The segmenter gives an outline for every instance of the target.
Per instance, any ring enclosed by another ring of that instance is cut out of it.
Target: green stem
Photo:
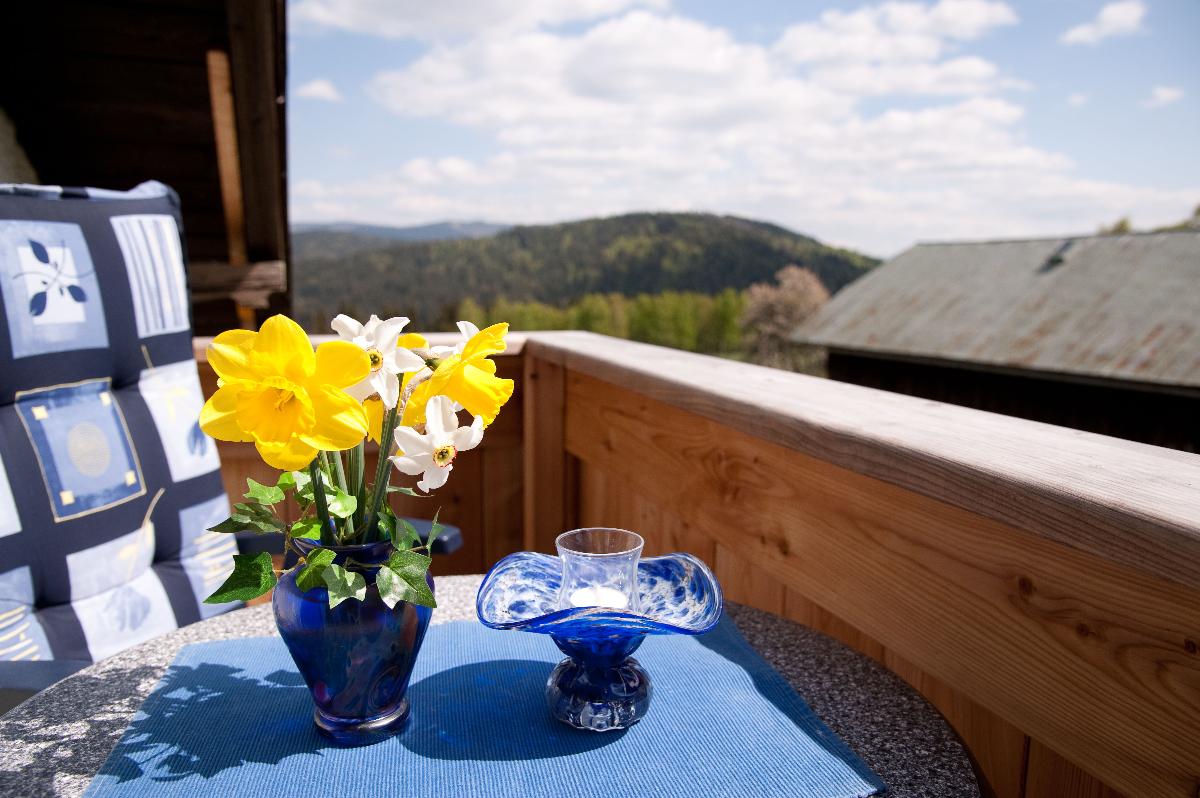
[[[365,442],[361,441],[348,451],[348,476],[350,481],[349,490],[355,496],[357,503],[354,519],[356,525],[365,528],[364,524],[366,512],[366,500],[364,488],[364,450]]]
[[[352,491],[350,491],[340,452],[333,452],[331,456],[334,463],[338,487],[344,492],[352,495]],[[353,514],[343,520],[345,531],[345,541],[353,542],[356,536],[354,518]]]
[[[375,542],[378,532],[378,514],[390,482],[390,466],[389,457],[391,449],[393,436],[399,417],[399,405],[388,410],[384,418],[379,450],[379,455],[373,487],[371,510],[366,519],[365,542]]]
[[[312,482],[315,503],[317,508],[317,516],[320,523],[320,542],[322,546],[335,545],[334,533],[330,526],[328,509],[324,492],[323,479],[320,464],[320,457],[315,457],[309,466],[309,471]]]

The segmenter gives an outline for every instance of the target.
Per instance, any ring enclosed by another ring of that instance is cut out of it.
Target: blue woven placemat
[[[414,711],[408,728],[399,736],[368,747],[345,749],[328,746],[311,726],[312,700],[279,638],[251,638],[190,645],[182,649],[88,789],[89,798],[104,796],[373,796],[566,798],[572,796],[693,798],[713,795],[836,798],[877,795],[883,783],[817,718],[777,672],[749,647],[729,619],[701,638],[662,636],[648,638],[636,655],[651,674],[655,691],[647,718],[626,732],[577,732],[548,717],[542,690],[552,667],[562,656],[547,636],[490,630],[470,621],[431,626],[408,693]]]

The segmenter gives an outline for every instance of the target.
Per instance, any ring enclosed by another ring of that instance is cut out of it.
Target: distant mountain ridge
[[[550,225],[514,226],[485,236],[427,240],[390,240],[366,225],[342,229],[310,228],[293,233],[293,251],[296,305],[303,323],[327,326],[329,317],[338,312],[408,316],[425,329],[444,326],[452,320],[458,304],[468,297],[487,307],[498,299],[533,300],[561,306],[589,293],[654,294],[666,291],[688,291],[715,294],[727,288],[742,290],[754,283],[770,281],[778,270],[792,263],[812,270],[832,294],[879,263],[857,252],[834,248],[774,224],[736,217],[696,213],[633,213]]]
[[[512,226],[481,221],[446,221],[422,225],[398,227],[352,223],[296,223],[291,226],[293,257],[299,259],[319,258],[388,247],[399,241],[428,241],[483,238],[505,230]]]

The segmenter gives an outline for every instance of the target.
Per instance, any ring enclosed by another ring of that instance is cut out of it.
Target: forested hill
[[[755,283],[770,281],[779,269],[791,263],[812,269],[832,294],[879,262],[856,252],[833,248],[774,225],[732,217],[686,213],[639,213],[551,225],[514,227],[484,238],[396,243],[392,246],[356,250],[347,246],[340,257],[305,257],[298,251],[293,269],[297,310],[303,324],[324,328],[334,313],[410,315],[420,327],[431,329],[451,323],[456,306],[467,297],[487,307],[499,299],[531,300],[562,306],[588,293],[657,294],[666,291],[686,291],[715,294],[727,288],[741,290]],[[320,250],[310,242],[306,252]]]

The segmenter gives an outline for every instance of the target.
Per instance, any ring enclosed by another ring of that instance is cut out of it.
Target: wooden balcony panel
[[[582,333],[531,335],[526,348],[526,374],[555,374],[549,385],[531,387],[525,403],[528,447],[550,462],[526,462],[527,507],[541,507],[542,516],[526,519],[526,542],[545,549],[550,532],[580,523],[632,524],[647,537],[649,552],[673,545],[672,537],[707,538],[729,597],[780,611],[812,624],[875,656],[917,686],[945,713],[971,747],[992,794],[1195,796],[1200,781],[1200,527],[1200,457],[941,404]],[[545,500],[536,492],[548,484],[554,495]]]

